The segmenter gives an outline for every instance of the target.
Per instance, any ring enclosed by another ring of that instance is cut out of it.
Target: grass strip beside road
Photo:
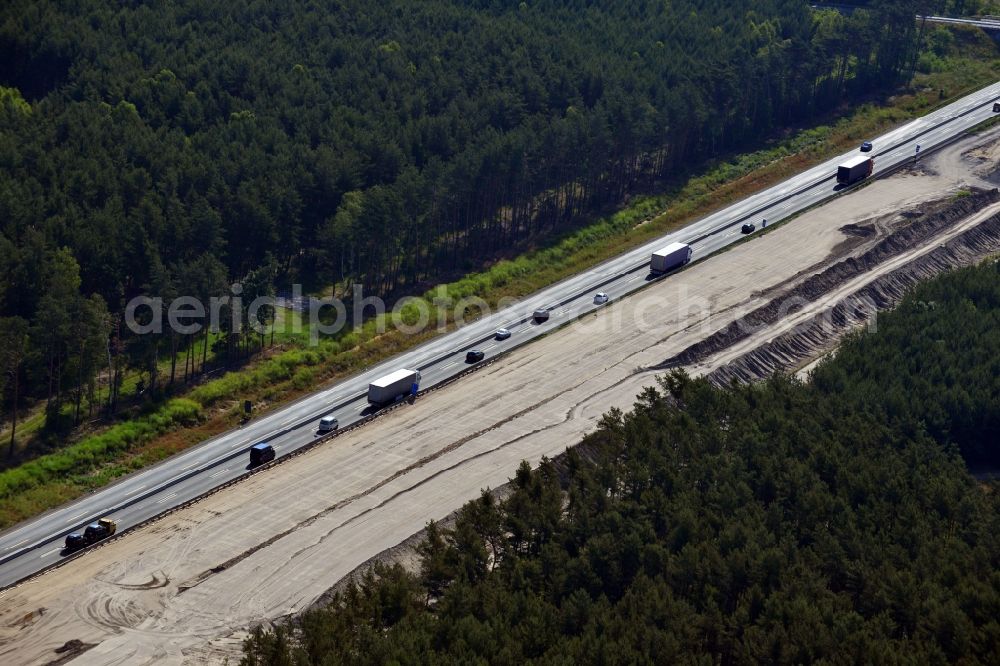
[[[996,47],[979,43],[979,59],[936,59],[931,72],[916,77],[913,92],[892,98],[884,105],[866,104],[830,124],[797,131],[761,150],[714,162],[701,174],[666,189],[661,195],[636,197],[627,207],[515,259],[506,260],[445,286],[450,297],[478,296],[493,305],[503,299],[520,298],[678,228],[856,146],[860,142],[997,80],[1000,68]],[[242,400],[252,400],[259,414],[314,391],[319,385],[343,379],[381,360],[423,343],[438,333],[434,330],[411,336],[385,327],[385,321],[371,320],[359,329],[307,348],[308,329],[296,341],[289,337],[284,350],[269,354],[246,367],[195,387],[186,396],[150,406],[145,414],[85,438],[62,449],[0,473],[0,530],[106,485],[124,475],[164,459],[238,424]],[[434,289],[423,296],[434,320],[438,317],[433,300]],[[414,321],[415,307],[403,308],[404,320]]]

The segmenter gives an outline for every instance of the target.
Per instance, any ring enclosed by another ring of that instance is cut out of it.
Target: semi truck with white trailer
[[[387,405],[415,392],[419,385],[421,377],[420,372],[416,370],[400,369],[377,379],[369,384],[368,395],[368,403],[377,406]]]
[[[665,273],[684,265],[690,261],[692,253],[692,249],[688,244],[676,242],[667,246],[660,250],[653,252],[650,263],[650,271],[654,273]]]
[[[850,185],[872,175],[874,163],[871,157],[861,155],[853,158],[839,165],[837,171],[837,183],[843,185]]]

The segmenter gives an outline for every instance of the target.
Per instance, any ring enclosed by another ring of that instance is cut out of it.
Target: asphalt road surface
[[[483,350],[488,358],[524,343],[602,305],[594,304],[594,294],[604,292],[614,301],[656,279],[670,280],[670,276],[651,276],[647,268],[651,252],[675,241],[692,244],[695,262],[743,238],[740,228],[745,222],[773,224],[846,190],[837,187],[835,174],[838,163],[859,153],[853,152],[831,160],[664,237],[547,288],[510,307],[382,363],[358,375],[205,442],[158,465],[132,475],[100,491],[20,525],[0,535],[0,587],[9,586],[59,561],[65,554],[62,547],[65,536],[106,515],[118,520],[119,530],[127,529],[246,473],[249,467],[248,447],[263,440],[273,445],[279,458],[315,440],[318,418],[335,414],[344,428],[372,413],[365,396],[369,382],[398,368],[416,368],[422,372],[421,389],[429,388],[465,370],[465,352],[473,348]],[[1000,97],[1000,83],[996,83],[933,113],[872,140],[876,178],[962,135],[967,129],[993,116],[992,103]],[[530,318],[533,310],[549,309],[551,319],[539,325]],[[508,328],[513,335],[505,341],[494,340],[495,329]]]
[[[925,19],[929,22],[956,25],[968,25],[994,31],[1000,30],[1000,20],[992,19],[956,18],[952,17],[934,16],[926,16]]]

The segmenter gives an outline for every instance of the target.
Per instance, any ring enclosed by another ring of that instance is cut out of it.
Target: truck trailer
[[[872,158],[867,156],[857,156],[838,166],[837,173],[837,183],[843,185],[849,185],[859,181],[871,175],[873,170],[874,163]]]
[[[684,265],[690,261],[692,253],[692,249],[688,244],[675,242],[652,254],[650,265],[650,271],[654,273],[665,273],[679,267]]]
[[[392,403],[403,397],[412,393],[418,387],[421,377],[420,372],[416,370],[401,369],[377,379],[370,383],[368,391],[368,402],[373,405],[382,406]]]

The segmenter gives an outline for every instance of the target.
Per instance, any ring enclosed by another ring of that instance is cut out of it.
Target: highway
[[[918,15],[914,16],[916,20],[925,20],[932,23],[938,23],[954,25],[967,25],[981,28],[985,30],[1000,30],[1000,19],[993,17],[974,18],[968,17],[950,17],[930,15]],[[829,3],[823,2],[809,5],[814,9],[821,10],[834,10],[848,14],[852,12],[864,8],[856,5],[848,5],[836,3]]]
[[[342,429],[372,414],[365,398],[368,382],[402,366],[421,370],[421,389],[428,389],[466,370],[465,351],[474,348],[484,350],[487,359],[546,333],[600,306],[593,302],[594,293],[604,291],[614,300],[625,296],[655,279],[671,278],[648,275],[649,256],[655,250],[675,240],[692,244],[695,262],[743,238],[739,227],[745,222],[759,223],[765,218],[770,226],[842,192],[835,184],[836,165],[855,151],[828,161],[661,238],[536,293],[517,304],[368,369],[359,374],[201,444],[155,466],[129,476],[108,487],[20,525],[0,535],[0,587],[10,586],[64,559],[61,545],[66,535],[107,514],[119,522],[119,530],[130,528],[248,472],[248,447],[263,440],[272,443],[279,458],[315,441],[317,419],[331,413],[339,418]],[[968,129],[993,116],[992,103],[1000,97],[1000,81],[935,112],[874,139],[875,178],[913,160],[919,144],[921,155],[947,143]],[[549,308],[552,317],[544,324],[533,323],[530,313],[539,308]],[[513,333],[507,341],[496,341],[493,332],[503,326]]]
[[[931,16],[919,17],[917,18],[924,18],[927,22],[955,25],[968,25],[981,28],[985,30],[1000,30],[1000,20],[992,19],[959,18],[936,16]]]

